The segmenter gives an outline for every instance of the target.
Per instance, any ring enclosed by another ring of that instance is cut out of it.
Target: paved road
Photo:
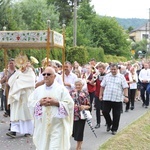
[[[32,142],[32,137],[25,137],[21,135],[18,134],[16,138],[11,138],[7,136],[6,137],[6,132],[8,132],[9,122],[9,118],[7,118],[3,117],[3,111],[0,111],[0,150],[35,150],[35,147]],[[111,134],[111,132],[106,132],[105,122],[103,117],[102,116],[101,126],[100,128],[95,130],[95,131],[97,135],[97,139],[91,131],[88,125],[89,124],[86,124],[84,137],[83,146],[82,150],[98,150],[99,146],[101,145],[114,135]],[[150,110],[149,108],[147,109],[143,108],[142,106],[142,102],[138,102],[140,101],[136,102],[135,103],[135,108],[133,111],[125,112],[122,113],[121,118],[119,129],[119,131],[126,127],[134,121],[138,119],[140,117],[145,113]],[[71,150],[75,150],[76,144],[72,137],[71,140]],[[93,114],[92,122],[94,126],[95,124],[95,112],[93,109],[92,115]]]

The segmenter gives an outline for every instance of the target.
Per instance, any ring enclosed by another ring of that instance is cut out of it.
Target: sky
[[[136,18],[149,19],[150,13],[149,15],[150,4],[150,0],[92,0],[91,3],[93,6],[94,4],[94,10],[95,10],[97,14],[104,16],[108,16],[122,18]]]

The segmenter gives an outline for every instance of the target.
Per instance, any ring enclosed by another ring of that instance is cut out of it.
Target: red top
[[[129,73],[126,73],[124,76],[127,82],[128,80],[129,82]],[[129,86],[129,83],[128,84]]]
[[[101,86],[102,79],[104,78],[105,74],[106,73],[99,75],[98,76],[98,77],[96,81],[96,87],[95,96],[99,97],[100,90]]]
[[[87,83],[87,86],[88,92],[92,93],[93,92],[96,90],[96,86],[94,85],[89,84],[91,83]],[[90,81],[91,81],[93,77],[93,73],[92,75],[91,73],[87,79]]]

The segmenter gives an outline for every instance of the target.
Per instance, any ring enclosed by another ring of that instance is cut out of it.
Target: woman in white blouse
[[[129,102],[131,105],[131,107],[130,107],[132,111],[134,108],[135,96],[137,88],[138,77],[136,71],[134,67],[132,67],[131,66],[129,75],[129,79],[131,82],[129,84],[130,91],[129,98]]]

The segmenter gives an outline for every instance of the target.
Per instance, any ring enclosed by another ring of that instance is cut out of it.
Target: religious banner
[[[0,31],[0,48],[12,48],[10,49],[17,48],[46,48],[47,40],[48,33],[45,29],[44,31]],[[62,48],[63,46],[63,35],[57,32],[50,30],[50,35],[49,40],[50,38],[49,44],[50,42],[50,47],[54,47],[53,46]]]
[[[53,36],[54,46],[59,47],[63,48],[62,47],[64,46],[63,35],[57,32],[53,31]]]

